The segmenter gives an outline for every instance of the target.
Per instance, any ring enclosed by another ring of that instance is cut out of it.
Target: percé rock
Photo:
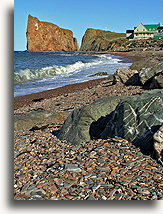
[[[123,41],[127,41],[125,38],[125,34],[123,33],[117,33],[109,31],[100,30],[94,29],[89,29],[91,28],[87,29],[82,39],[82,43],[81,46],[80,51],[102,51],[111,50],[122,45],[120,44],[125,42]]]
[[[78,50],[78,46],[76,38],[73,37],[73,32],[69,30],[61,28],[56,25],[52,23],[39,21],[38,18],[37,18],[30,15],[28,17],[27,34],[26,32],[27,40],[27,51],[32,52],[54,51],[76,51]]]
[[[159,129],[161,125],[163,125],[163,89],[156,89],[151,91],[143,93],[142,95],[138,95],[126,98],[118,97],[111,97],[105,98],[98,100],[92,104],[73,111],[65,122],[58,136],[58,138],[62,140],[66,140],[73,144],[80,144],[83,142],[89,141],[90,139],[99,138],[105,139],[108,137],[114,137],[116,136],[124,138],[128,140],[141,149],[144,153],[149,155],[153,154],[154,150],[153,143],[153,136]]]

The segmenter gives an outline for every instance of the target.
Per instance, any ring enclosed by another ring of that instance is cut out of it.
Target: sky
[[[26,50],[26,33],[28,17],[28,14],[38,18],[40,21],[44,21],[53,23],[57,25],[62,28],[69,29],[73,31],[74,37],[76,37],[80,46],[83,35],[87,28],[91,28],[111,31],[116,32],[123,32],[125,33],[127,29],[132,29],[136,26],[142,22],[144,24],[153,24],[162,23],[162,0],[95,0],[24,0],[14,0],[14,50],[19,51]]]

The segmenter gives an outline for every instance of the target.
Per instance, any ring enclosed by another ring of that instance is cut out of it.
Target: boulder
[[[35,126],[48,125],[46,124],[56,123],[65,122],[63,121],[67,118],[67,114],[64,112],[55,112],[47,111],[42,109],[38,109],[38,110],[30,112],[31,113],[23,114],[16,114],[14,117],[14,129],[15,131],[24,130],[29,130]]]
[[[116,82],[120,82],[126,85],[138,85],[139,83],[139,75],[137,70],[133,70],[129,68],[119,68],[114,74],[115,83]]]
[[[160,162],[163,164],[163,124],[154,135],[154,148],[156,152],[156,157],[159,161]]]
[[[144,94],[128,97],[129,98],[115,97],[111,97],[100,99],[88,106],[83,107],[79,109],[74,110],[65,122],[59,134],[58,139],[65,140],[73,144],[79,144],[88,141],[92,139],[100,138],[105,139],[109,137],[114,137],[116,136],[124,138],[131,142],[136,146],[140,148],[143,153],[152,155],[154,150],[153,145],[153,135],[158,131],[160,127],[163,123],[163,90],[156,89],[151,91],[143,93]]]
[[[117,70],[113,76],[114,76],[114,79],[115,83],[120,82],[126,85],[126,86],[130,85],[137,86],[141,86],[146,89],[162,89],[163,87],[163,61],[160,61],[156,59],[152,59],[154,60],[148,60],[133,63],[133,65],[129,68],[122,68]]]
[[[146,82],[146,84],[150,90],[151,89],[161,88],[159,89],[163,88],[163,72],[160,73],[152,78],[150,82],[149,81],[148,86]]]
[[[114,112],[110,115],[110,119],[107,124],[103,132],[100,134],[101,138],[113,137],[116,136],[124,138],[131,142],[142,150],[145,154],[153,154],[153,137],[154,133],[158,130],[163,123],[163,90],[156,89],[149,92],[146,92],[141,95],[134,96],[123,99],[116,108]]]
[[[154,79],[155,78],[155,82],[157,81],[157,77],[156,79],[155,77],[159,75],[163,73],[163,61],[161,61],[161,62],[156,65],[155,65],[152,67],[148,67],[142,68],[139,74],[140,81],[144,87],[149,88],[156,88],[156,84],[157,83],[153,84],[155,83],[152,83]]]
[[[118,97],[114,96],[116,97],[111,97],[103,98],[99,99],[93,103],[87,106],[82,107],[79,109],[75,109],[68,117],[60,131],[59,135],[57,137],[62,140],[65,140],[75,145],[78,144],[82,144],[80,143],[88,141],[91,139],[91,135],[94,135],[94,129],[91,134],[90,132],[90,127],[92,123],[96,121],[100,118],[104,118],[105,121],[102,121],[101,126],[98,128],[101,130],[96,130],[96,135],[100,134],[101,132],[105,127],[107,120],[105,119],[106,115],[110,114],[116,107],[122,98]]]
[[[27,34],[26,32],[27,40],[27,51],[32,52],[54,51],[76,51],[78,50],[78,46],[76,38],[73,37],[73,32],[67,29],[60,28],[60,27],[52,23],[39,21],[38,18],[37,18],[30,15],[28,17]]]
[[[100,72],[87,76],[89,77],[102,76],[108,76],[108,73],[106,72]]]

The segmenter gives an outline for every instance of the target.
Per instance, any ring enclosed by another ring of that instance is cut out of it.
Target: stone
[[[73,164],[67,164],[66,163],[65,168],[67,171],[77,172],[81,172],[82,171],[77,165]]]
[[[154,76],[149,86],[149,89],[162,88],[163,88],[163,72],[159,73],[158,75]]]
[[[137,70],[133,70],[129,68],[120,68],[119,70],[118,68],[114,75],[114,80],[115,78],[116,83],[119,82],[120,82],[126,85],[139,85],[139,75]]]
[[[100,76],[105,76],[109,74],[106,72],[99,72],[92,75],[87,76],[89,77]]]
[[[154,135],[153,140],[154,138],[154,148],[156,152],[156,157],[162,164],[163,166],[163,124]]]
[[[14,129],[15,131],[24,130],[29,130],[35,126],[48,125],[46,124],[63,122],[67,117],[67,113],[65,112],[54,112],[41,109],[37,109],[39,110],[34,111],[24,114],[18,114],[14,115]]]
[[[87,106],[82,107],[79,109],[75,109],[68,117],[61,129],[57,137],[61,140],[65,140],[75,145],[80,144],[83,142],[87,142],[91,139],[91,135],[95,135],[98,136],[105,127],[106,117],[106,115],[110,114],[116,107],[119,102],[122,98],[118,97],[114,96],[116,97],[111,97],[103,98],[99,99],[93,103]],[[90,128],[91,124],[99,119],[100,117],[102,121],[100,125],[98,125],[98,130],[96,127],[96,132],[95,134],[93,129],[92,128],[92,133],[90,133]]]
[[[120,82],[123,84],[127,85],[126,86],[130,85],[135,86],[143,86],[143,88],[150,89],[156,89],[163,88],[163,62],[159,60],[154,58],[154,59],[138,61],[139,62],[135,62],[129,67],[131,68],[121,68],[117,70],[113,76],[114,76],[114,79],[115,83]]]
[[[162,80],[163,66],[163,61],[162,61],[156,65],[152,67],[148,67],[142,68],[139,74],[140,81],[145,88],[153,89],[158,88],[160,88],[163,84]],[[161,83],[157,83],[157,78],[158,80],[159,78],[158,82],[160,82]],[[159,76],[159,75],[161,74],[161,76],[160,77],[156,77]]]
[[[27,41],[27,51],[32,52],[54,51],[76,51],[78,50],[78,46],[76,38],[73,37],[73,32],[67,29],[60,28],[60,27],[52,23],[39,21],[38,18],[29,15],[28,18],[27,33],[26,31]]]
[[[163,123],[163,90],[156,89],[152,91],[143,93],[142,95],[138,95],[126,98],[120,103],[112,114],[112,119],[107,123],[106,127],[102,133],[101,132],[101,137],[104,138],[110,137],[117,136],[124,138],[131,142],[138,147],[144,152],[148,154],[152,154],[153,150],[153,135],[159,128]]]

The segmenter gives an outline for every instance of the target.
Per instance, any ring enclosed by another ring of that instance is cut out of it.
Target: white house
[[[133,39],[145,39],[154,38],[154,35],[159,31],[157,30],[160,26],[160,24],[153,24],[145,25],[141,23],[136,27],[134,27],[132,38],[133,36]],[[127,30],[126,33],[126,38],[129,38],[130,40],[131,36],[128,32],[132,30]]]

